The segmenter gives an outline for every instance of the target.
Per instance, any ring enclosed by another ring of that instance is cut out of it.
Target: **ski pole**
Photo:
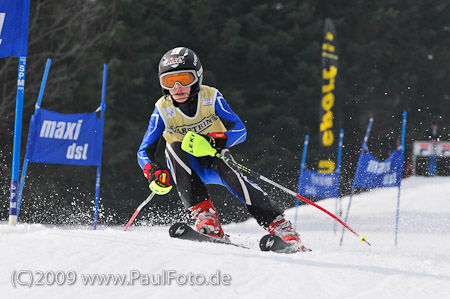
[[[366,243],[370,246],[372,245],[366,240],[364,236],[358,234],[354,231],[345,223],[338,218],[327,210],[318,205],[304,197],[289,189],[273,181],[242,165],[216,152],[215,156],[221,159],[227,163],[229,163],[240,169],[240,170],[245,172],[256,176],[260,179],[272,185],[293,196],[315,207],[324,212],[333,218],[341,224],[356,236],[357,236],[360,241]]]
[[[155,194],[155,192],[152,192],[138,207],[128,222],[124,230],[125,232],[134,220],[140,211],[147,203],[151,201]]]
[[[358,234],[354,231],[346,224],[338,218],[328,211],[302,196],[291,190],[265,177],[250,169],[245,166],[238,163],[218,153],[216,149],[212,147],[210,143],[202,136],[191,131],[189,131],[185,136],[182,143],[181,148],[185,151],[191,154],[196,157],[210,156],[220,158],[225,162],[235,166],[242,171],[255,176],[264,181],[303,201],[319,209],[327,214],[333,218],[340,223],[357,237],[362,242],[364,242],[371,246],[370,243],[365,240],[365,237]]]

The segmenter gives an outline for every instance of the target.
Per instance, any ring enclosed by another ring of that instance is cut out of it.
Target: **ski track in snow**
[[[2,240],[0,264],[0,292],[2,298],[109,298],[340,298],[450,298],[450,191],[450,178],[410,178],[403,181],[401,193],[398,246],[394,245],[394,231],[398,188],[380,189],[353,196],[351,208],[347,224],[358,233],[364,235],[372,246],[362,243],[349,231],[345,231],[343,245],[339,246],[343,226],[338,224],[336,234],[334,230],[334,220],[321,211],[311,206],[301,206],[298,213],[298,227],[304,243],[312,252],[287,255],[259,251],[258,241],[266,233],[253,219],[240,223],[228,224],[224,228],[234,241],[252,248],[246,249],[217,244],[199,243],[169,238],[168,227],[137,227],[132,225],[127,232],[123,232],[123,227],[99,227],[96,232],[85,226],[75,227],[63,227],[34,224],[21,224],[12,228],[4,221],[0,226]],[[162,285],[148,285],[148,281],[138,279],[131,285],[84,285],[81,276],[91,274],[141,274],[141,277],[160,274],[173,271],[174,275],[202,275],[207,279],[211,275],[231,276],[229,285],[178,284],[175,279]],[[74,271],[78,279],[71,285],[35,285],[40,271],[52,273]],[[33,286],[12,285],[12,274],[22,270],[28,270],[20,275],[20,282],[29,283],[32,273],[34,280]],[[318,202],[319,205],[334,213],[336,204],[335,198]],[[342,200],[343,219],[350,198],[345,196]],[[286,212],[288,218],[293,221],[295,210],[291,209]]]

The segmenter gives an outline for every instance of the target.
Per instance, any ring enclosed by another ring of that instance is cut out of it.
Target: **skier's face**
[[[180,84],[176,83],[174,88],[173,89],[169,89],[169,91],[173,99],[179,103],[182,103],[186,101],[189,97],[190,92],[191,90],[191,86],[185,87],[181,86]]]

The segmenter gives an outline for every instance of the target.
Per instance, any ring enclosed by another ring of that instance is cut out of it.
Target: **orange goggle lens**
[[[194,84],[197,80],[196,76],[193,73],[189,72],[181,72],[179,73],[174,73],[170,74],[162,75],[161,80],[161,85],[165,88],[170,89],[174,88],[175,84],[177,82],[182,85],[182,86],[187,87]]]

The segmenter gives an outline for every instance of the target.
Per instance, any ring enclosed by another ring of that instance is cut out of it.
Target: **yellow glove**
[[[147,163],[144,167],[144,174],[149,181],[149,187],[151,191],[159,195],[164,195],[168,193],[172,188],[170,181],[170,174],[157,163],[153,162],[151,163]]]
[[[196,157],[212,156],[213,157],[216,155],[217,151],[205,137],[196,133],[189,131],[185,136],[183,140],[181,148],[185,151],[191,154]]]

